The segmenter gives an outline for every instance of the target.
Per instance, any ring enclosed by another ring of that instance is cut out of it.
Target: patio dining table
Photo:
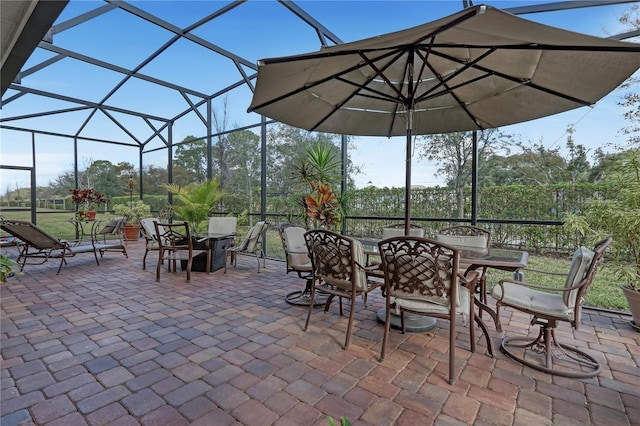
[[[512,272],[517,272],[527,267],[528,255],[527,251],[491,247],[487,250],[482,251],[460,248],[460,262],[469,265],[465,272],[485,267]],[[417,315],[411,316],[405,314],[405,330],[412,332],[422,332],[429,331],[435,327],[436,319],[429,317]],[[379,239],[357,239],[362,243],[368,264],[370,257],[379,255],[378,246]],[[474,291],[474,303],[480,311],[486,311],[494,321],[497,330],[502,331],[495,311],[477,297]],[[392,312],[391,321],[391,328],[401,329],[400,318]],[[384,322],[386,317],[385,307],[377,311],[377,317],[380,322]],[[376,270],[368,273],[377,278],[382,277],[382,270]],[[485,328],[484,324],[477,314],[476,316],[477,321],[481,328]],[[492,354],[492,348],[488,349]]]

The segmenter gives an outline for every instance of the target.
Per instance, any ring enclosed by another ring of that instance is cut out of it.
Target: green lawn
[[[585,305],[601,308],[616,310],[628,311],[628,305],[620,288],[618,282],[607,268],[605,263],[598,272],[591,287],[588,291],[585,300]],[[47,213],[38,215],[38,226],[58,238],[71,239],[75,238],[75,228],[68,220],[74,216],[69,212],[57,212],[53,210],[39,210],[39,213]],[[570,263],[570,255],[565,259],[535,255],[530,255],[528,265],[532,269],[567,273]],[[269,229],[266,238],[266,252],[268,257],[282,259],[284,255],[280,238],[277,229]],[[525,281],[543,285],[556,286],[562,286],[564,282],[562,277],[544,275],[525,271]],[[501,279],[511,277],[510,273],[490,269],[487,281],[489,289]],[[9,219],[28,220],[29,212],[19,212],[3,209],[0,214],[4,218]],[[99,213],[97,219],[106,221],[114,216],[110,214]],[[239,239],[243,238],[248,229],[247,225],[238,229]]]

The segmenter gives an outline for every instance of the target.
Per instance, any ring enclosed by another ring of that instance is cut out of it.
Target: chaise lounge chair
[[[90,244],[87,243],[74,246],[67,241],[58,239],[39,228],[29,221],[3,220],[0,223],[0,229],[21,240],[23,244],[19,246],[20,251],[17,260],[20,265],[20,271],[24,270],[25,265],[30,264],[42,264],[46,262],[50,259],[60,259],[60,264],[58,268],[57,274],[59,274],[64,263],[66,263],[66,259],[82,253],[93,253],[97,264],[99,265],[98,252],[103,253],[107,248],[107,244],[97,244],[93,237]],[[126,250],[122,250],[126,257]],[[31,259],[35,262],[30,263]]]

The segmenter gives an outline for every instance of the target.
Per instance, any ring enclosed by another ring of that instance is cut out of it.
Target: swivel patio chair
[[[502,340],[501,349],[508,357],[528,367],[555,375],[574,378],[587,378],[596,376],[601,370],[599,362],[591,355],[575,346],[557,342],[555,332],[559,322],[568,322],[572,329],[578,330],[581,320],[582,302],[607,249],[612,242],[610,237],[599,242],[593,251],[581,246],[573,255],[571,265],[563,286],[554,287],[542,286],[514,280],[501,280],[493,289],[491,294],[497,300],[496,307],[498,314],[501,307],[506,306],[532,315],[531,325],[540,325],[538,336],[507,336]],[[527,280],[530,276],[533,270],[527,270]]]
[[[331,231],[323,230],[312,230],[305,233],[305,240],[311,258],[313,278],[311,288],[311,300],[315,301],[317,293],[327,296],[324,309],[325,314],[329,310],[331,303],[336,295],[339,299],[339,313],[343,316],[342,298],[350,299],[350,309],[345,341],[343,348],[347,349],[349,345],[356,305],[357,296],[361,295],[366,305],[366,294],[379,286],[383,283],[367,279],[367,270],[377,268],[377,265],[370,268],[365,266],[365,258],[361,243],[358,241]],[[310,303],[304,331],[308,328],[314,304]]]
[[[160,273],[162,264],[167,261],[169,271],[177,272],[177,263],[185,261],[187,265],[182,269],[186,270],[186,283],[190,282],[192,264],[194,256],[201,253],[206,253],[207,258],[206,262],[206,272],[210,273],[211,257],[211,251],[207,243],[205,248],[201,249],[194,249],[194,241],[191,234],[188,222],[160,223],[154,220],[155,233],[157,237],[159,257],[156,269],[156,281],[160,282]]]
[[[297,290],[289,293],[285,296],[285,300],[290,304],[307,306],[311,301],[312,270],[312,266],[305,240],[304,235],[307,231],[304,227],[288,223],[280,225],[279,234],[282,242],[286,263],[286,273],[295,272],[299,278],[306,280],[305,286],[303,290]]]
[[[442,243],[454,246],[461,250],[476,252],[483,252],[488,253],[491,241],[491,233],[486,229],[470,225],[458,225],[456,226],[446,227],[439,230],[436,236],[436,240]],[[479,294],[479,300],[486,305],[487,301],[486,278],[487,268],[485,267],[480,270],[480,274],[477,291]],[[463,273],[471,265],[464,262],[460,262],[460,267]],[[479,314],[482,315],[482,310]]]
[[[236,267],[237,257],[238,254],[243,254],[255,256],[258,264],[258,274],[260,271],[260,258],[263,258],[263,266],[266,267],[266,261],[262,245],[268,226],[268,222],[260,221],[250,228],[242,242],[240,244],[231,247],[227,249],[227,253],[231,254],[233,266]],[[227,269],[225,260],[225,274]]]
[[[479,320],[474,313],[473,291],[478,277],[478,271],[471,271],[465,275],[459,272],[459,249],[430,239],[408,236],[402,236],[384,240],[378,243],[382,269],[385,282],[385,328],[380,359],[384,361],[390,326],[392,309],[401,316],[401,333],[405,332],[405,313],[435,317],[449,320],[449,383],[453,384],[455,380],[456,316],[461,315],[464,323],[469,325],[471,352],[475,351],[475,336],[474,321]],[[490,344],[486,327],[482,327],[489,348]]]

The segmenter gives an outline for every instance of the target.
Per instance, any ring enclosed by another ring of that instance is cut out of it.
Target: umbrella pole
[[[410,231],[411,223],[410,225],[411,209],[411,183],[412,143],[411,141],[412,137],[412,116],[413,110],[407,110],[407,128],[406,151],[406,161],[405,168],[406,172],[405,181],[405,235],[410,235]]]

